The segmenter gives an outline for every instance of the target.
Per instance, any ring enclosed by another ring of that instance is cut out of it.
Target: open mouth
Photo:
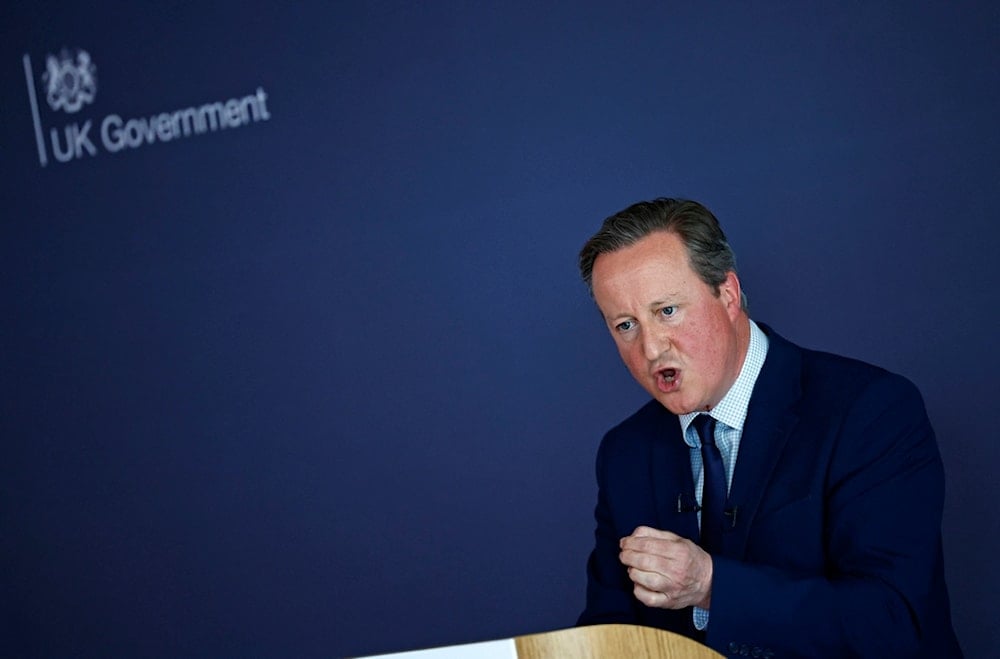
[[[675,381],[678,373],[676,368],[667,368],[661,370],[657,372],[657,376],[660,381],[667,383],[671,383]]]
[[[680,386],[680,373],[678,369],[674,368],[664,368],[655,372],[655,380],[657,389],[663,393],[670,393]]]

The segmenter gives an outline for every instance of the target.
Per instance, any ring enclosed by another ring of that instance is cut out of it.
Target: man
[[[940,531],[943,497],[943,467],[920,394],[906,379],[865,363],[797,347],[749,317],[732,252],[715,217],[704,206],[691,201],[659,199],[636,204],[609,218],[580,252],[580,269],[632,376],[654,399],[604,436],[597,457],[596,545],[588,562],[587,605],[578,624],[621,622],[655,626],[688,635],[732,656],[777,657],[961,657],[952,627],[942,561]]]

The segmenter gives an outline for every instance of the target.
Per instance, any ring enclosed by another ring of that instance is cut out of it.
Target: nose
[[[643,350],[646,357],[650,362],[655,361],[665,352],[670,349],[670,341],[665,331],[658,328],[647,328],[642,335]]]

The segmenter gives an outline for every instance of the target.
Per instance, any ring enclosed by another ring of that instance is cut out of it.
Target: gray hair
[[[685,245],[691,267],[698,276],[718,294],[719,288],[730,272],[736,272],[736,259],[716,218],[706,207],[694,201],[668,198],[658,198],[651,201],[638,202],[604,220],[601,229],[585,243],[579,255],[579,266],[582,277],[593,295],[592,276],[593,266],[598,256],[633,245],[643,238],[657,231],[674,232]],[[746,311],[748,302],[741,286],[741,307]]]

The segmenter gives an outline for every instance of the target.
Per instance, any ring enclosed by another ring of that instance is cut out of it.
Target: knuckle
[[[664,591],[671,587],[671,581],[666,577],[659,574],[654,574],[649,580],[651,589],[655,591]]]

